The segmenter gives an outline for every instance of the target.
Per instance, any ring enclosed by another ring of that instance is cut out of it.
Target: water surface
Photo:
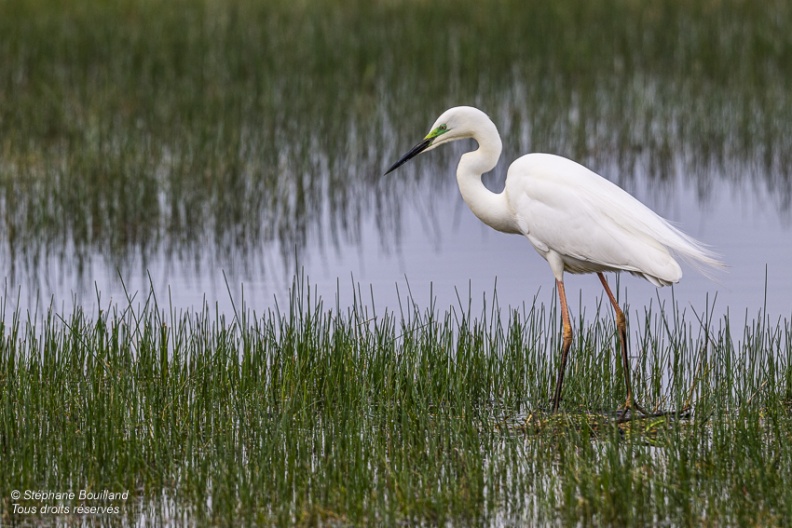
[[[489,112],[504,137],[504,158],[486,183],[499,191],[509,162],[525,152],[552,152],[575,159],[611,179],[721,255],[729,270],[708,279],[687,268],[679,286],[659,290],[628,275],[619,280],[620,297],[639,313],[648,302],[677,302],[681,308],[752,316],[765,308],[771,317],[790,317],[791,307],[792,100],[787,90],[792,50],[783,23],[791,14],[783,4],[754,9],[743,3],[644,10],[625,2],[594,4],[576,15],[544,6],[497,4],[482,18],[471,5],[463,9],[442,3],[399,10],[384,3],[362,4],[355,10],[320,2],[311,9],[243,2],[186,4],[174,9],[125,2],[99,7],[76,2],[42,14],[24,1],[6,4],[1,100],[4,118],[0,190],[6,314],[53,305],[61,310],[148,298],[149,292],[178,311],[208,303],[227,314],[244,293],[247,307],[261,312],[286,302],[295,276],[309,281],[329,305],[349,305],[358,287],[378,309],[396,309],[408,291],[419,301],[445,307],[470,299],[479,307],[496,292],[501,307],[554,302],[550,271],[525,240],[491,231],[467,211],[455,188],[454,166],[467,144],[429,153],[385,178],[382,172],[425,133],[437,115],[450,106],[470,103]],[[567,277],[574,311],[594,306],[602,294],[593,277]]]

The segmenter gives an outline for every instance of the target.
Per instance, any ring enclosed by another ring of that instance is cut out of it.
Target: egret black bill
[[[388,174],[407,162],[408,161],[422,152],[430,146],[434,139],[434,137],[430,137],[423,140],[415,146],[407,153],[387,170],[385,174]]]

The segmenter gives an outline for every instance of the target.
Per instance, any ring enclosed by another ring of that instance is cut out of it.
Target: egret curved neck
[[[482,174],[491,171],[496,165],[502,151],[502,145],[495,129],[494,134],[487,134],[485,138],[475,137],[480,146],[477,150],[466,153],[461,157],[457,170],[457,179],[460,192],[465,202],[471,210],[482,222],[499,231],[510,233],[519,233],[513,213],[509,205],[505,191],[498,193],[494,193],[485,187],[482,181]]]

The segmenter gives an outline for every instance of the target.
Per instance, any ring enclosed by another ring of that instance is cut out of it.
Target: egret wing
[[[559,254],[564,261],[566,270],[572,272],[588,272],[612,270],[624,270],[642,275],[655,284],[666,284],[678,281],[681,277],[681,269],[669,251],[669,243],[679,233],[670,224],[624,190],[581,165],[565,158],[544,154],[532,154],[518,159],[509,169],[506,190],[518,224],[540,253],[545,249]]]

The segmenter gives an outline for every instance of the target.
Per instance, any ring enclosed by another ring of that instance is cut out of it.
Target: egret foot
[[[616,410],[616,423],[624,423],[636,420],[643,420],[647,419],[667,416],[679,419],[688,418],[691,414],[690,408],[686,406],[682,409],[678,411],[658,410],[659,411],[648,412],[635,402],[628,399],[623,406]]]
[[[644,408],[637,403],[631,394],[628,394],[627,399],[623,405],[617,409],[616,413],[620,421],[625,418],[628,420],[634,419],[633,414],[635,412],[640,413],[644,417],[648,417],[652,415],[652,413],[647,412]]]

